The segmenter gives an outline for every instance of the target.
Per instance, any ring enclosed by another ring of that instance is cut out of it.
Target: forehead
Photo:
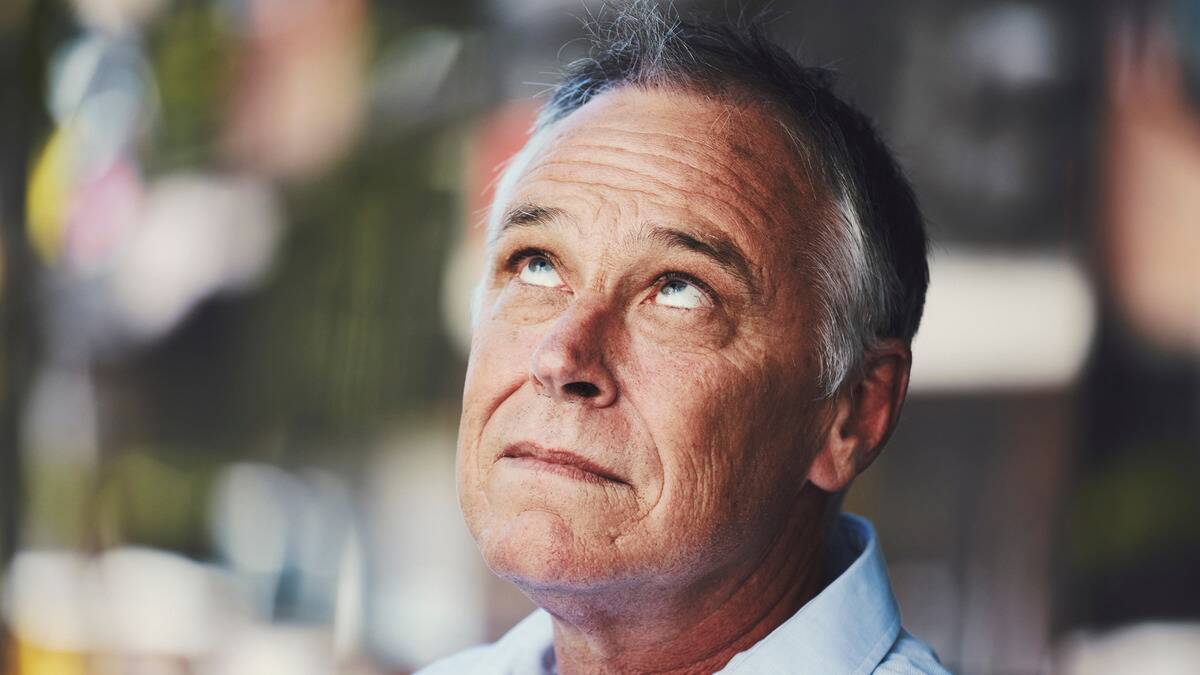
[[[781,123],[763,107],[693,92],[628,86],[598,96],[534,140],[535,146],[511,189],[501,198],[508,204],[527,203],[555,206],[584,219],[603,210],[617,213],[619,223],[649,220],[688,221],[682,224],[723,230],[744,246],[755,249],[782,236],[798,235],[814,203],[813,183],[802,174],[800,156]]]

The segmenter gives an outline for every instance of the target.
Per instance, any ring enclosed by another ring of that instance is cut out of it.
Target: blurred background
[[[495,638],[531,609],[527,600],[486,572],[460,519],[454,495],[453,454],[467,339],[466,297],[481,250],[479,223],[497,167],[522,144],[538,102],[561,64],[584,53],[579,17],[601,8],[588,0],[1,0],[0,10],[0,669],[10,675],[404,673],[470,644]],[[1123,4],[1101,2],[776,0],[773,34],[811,62],[837,68],[841,92],[878,119],[922,197],[934,242],[932,283],[904,420],[884,456],[853,488],[846,507],[876,520],[908,629],[928,640],[958,673],[1196,673],[1200,645],[1200,0]],[[680,10],[737,14],[741,3],[675,0]]]

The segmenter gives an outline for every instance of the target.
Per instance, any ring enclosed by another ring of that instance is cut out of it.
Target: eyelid
[[[507,257],[502,268],[505,283],[515,282],[525,286],[539,288],[565,290],[569,292],[570,288],[563,275],[561,266],[557,256],[544,249],[533,246],[526,246],[518,249]],[[523,266],[533,258],[542,258],[548,261],[559,280],[559,286],[548,286],[527,282],[521,278],[523,274]]]
[[[662,288],[664,284],[674,280],[678,280],[691,284],[701,291],[710,302],[715,305],[719,303],[719,297],[711,287],[703,281],[696,277],[687,273],[675,271],[671,271],[659,275],[652,286],[656,295]]]
[[[533,257],[541,257],[545,258],[554,266],[556,270],[560,267],[557,257],[543,249],[535,247],[522,247],[506,257],[503,267],[506,271],[512,272],[515,271],[521,262]]]

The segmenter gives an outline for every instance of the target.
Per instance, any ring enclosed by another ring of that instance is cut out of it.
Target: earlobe
[[[830,421],[820,438],[822,442],[809,468],[808,480],[827,492],[837,492],[847,487],[854,478],[874,461],[894,428],[906,395],[912,355],[907,345],[895,340],[887,340],[872,349],[857,380],[837,395],[832,404]]]

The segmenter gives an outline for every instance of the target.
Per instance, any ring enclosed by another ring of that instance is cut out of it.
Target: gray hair
[[[638,0],[585,23],[592,42],[589,55],[568,65],[535,122],[533,138],[505,171],[498,186],[492,221],[498,217],[502,198],[541,147],[556,124],[600,94],[625,86],[679,89],[713,94],[731,99],[760,101],[783,115],[780,124],[797,149],[802,167],[830,195],[829,221],[800,255],[807,274],[811,275],[818,298],[817,343],[821,395],[833,396],[859,367],[865,354],[884,339],[912,340],[920,322],[928,280],[927,243],[923,220],[911,187],[868,118],[833,94],[831,71],[804,65],[766,38],[758,23],[741,21],[734,25],[681,20],[673,9]]]

